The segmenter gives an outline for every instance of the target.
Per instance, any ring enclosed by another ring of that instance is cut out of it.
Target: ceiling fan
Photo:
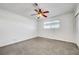
[[[47,18],[47,15],[46,14],[50,12],[48,11],[44,11],[40,8],[39,7],[37,3],[35,3],[32,5],[36,8],[33,10],[37,13],[36,14],[32,14],[32,15],[36,15],[37,16],[37,20],[38,19],[43,16],[43,17]]]

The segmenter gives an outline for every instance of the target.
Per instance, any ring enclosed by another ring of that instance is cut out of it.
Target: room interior
[[[77,3],[0,3],[0,55],[78,55],[79,53],[79,4]]]

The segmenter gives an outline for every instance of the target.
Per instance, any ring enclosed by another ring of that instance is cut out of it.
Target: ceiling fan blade
[[[38,15],[36,14],[31,14],[31,16]]]
[[[44,17],[48,17],[47,16],[43,14]]]
[[[39,10],[35,9],[36,12],[39,12],[37,11]]]
[[[45,11],[42,13],[49,13],[49,11]]]
[[[40,8],[39,11],[40,12],[42,12]]]

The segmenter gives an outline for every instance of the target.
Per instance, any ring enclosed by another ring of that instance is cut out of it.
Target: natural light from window
[[[44,22],[44,28],[47,29],[56,29],[60,28],[60,21],[58,20],[52,20],[54,21],[50,21]]]

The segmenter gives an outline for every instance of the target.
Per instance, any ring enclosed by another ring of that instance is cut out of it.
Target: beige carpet
[[[3,47],[0,48],[0,54],[3,55],[78,55],[79,54],[79,50],[75,44],[67,42],[60,41],[51,39],[44,38],[38,37],[36,38],[35,38],[21,42],[7,46]]]

